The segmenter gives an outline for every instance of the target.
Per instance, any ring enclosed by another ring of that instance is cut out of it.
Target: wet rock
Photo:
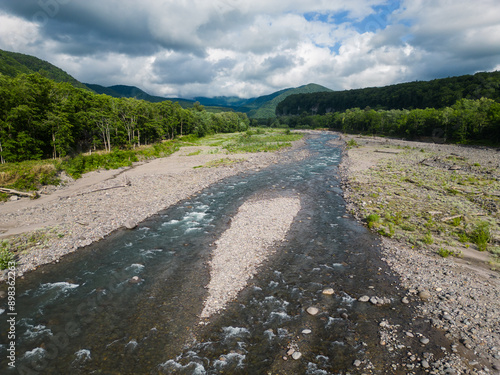
[[[129,281],[130,284],[137,284],[141,282],[141,281],[140,277],[136,276],[133,276]]]
[[[370,299],[370,297],[365,295],[365,296],[360,297],[358,300],[360,302],[368,302]]]
[[[361,365],[361,361],[357,359],[358,360],[355,360],[353,364],[355,367],[359,367]]]
[[[133,221],[131,220],[127,220],[126,222],[125,220],[124,227],[131,230],[132,229],[136,228],[137,224]]]
[[[313,316],[317,315],[319,313],[319,309],[315,307],[310,307],[306,309],[307,313]]]
[[[328,288],[324,290],[323,290],[322,294],[327,295],[332,295],[334,294],[334,290],[332,288]]]

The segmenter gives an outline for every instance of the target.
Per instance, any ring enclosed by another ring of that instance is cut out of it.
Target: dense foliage
[[[317,128],[328,128],[350,133],[363,133],[394,136],[413,140],[429,138],[435,142],[476,143],[500,144],[500,104],[491,99],[482,98],[478,100],[461,99],[451,106],[439,109],[431,108],[409,110],[405,109],[381,110],[353,108],[342,112],[337,112],[319,115],[284,116],[279,118],[279,125],[286,125],[292,128],[306,127]]]
[[[367,88],[344,91],[322,92],[289,96],[277,105],[276,111],[277,115],[300,115],[304,112],[308,114],[324,114],[332,112],[341,112],[353,108],[361,108],[370,107],[374,109],[410,109],[441,108],[452,106],[460,99],[473,99],[488,98],[500,102],[500,71],[490,73],[478,73],[474,75],[467,75],[429,81],[420,81],[400,84],[377,88]]]
[[[209,113],[201,106],[196,104],[190,109],[183,109],[179,104],[168,101],[154,103],[128,98],[115,98],[105,95],[97,95],[87,90],[76,88],[68,83],[58,83],[37,73],[28,75],[22,74],[12,77],[0,75],[0,162],[13,162],[51,157],[56,158],[78,153],[103,149],[109,152],[118,148],[125,149],[173,138],[179,135],[192,134],[199,136],[221,132],[245,131],[249,123],[247,115],[232,112],[216,113]]]

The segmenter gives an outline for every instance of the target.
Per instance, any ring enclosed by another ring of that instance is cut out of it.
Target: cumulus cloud
[[[500,17],[495,0],[466,1],[430,0],[313,0],[306,2],[299,0],[255,0],[251,2],[243,0],[144,0],[140,2],[129,0],[28,0],[22,1],[0,0],[0,48],[34,55],[60,66],[81,81],[108,85],[117,84],[136,85],[154,94],[174,96],[227,95],[252,96],[266,94],[279,89],[314,82],[336,89],[376,86],[418,79],[426,79],[498,68],[500,46],[496,40],[500,30]]]

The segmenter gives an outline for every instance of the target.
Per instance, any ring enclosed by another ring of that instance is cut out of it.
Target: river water
[[[393,325],[401,325],[399,331],[424,332],[433,342],[424,349],[438,358],[441,346],[446,344],[439,333],[431,331],[428,322],[413,318],[413,306],[399,303],[404,294],[380,257],[377,239],[345,212],[338,170],[342,150],[332,142],[337,136],[327,132],[308,138],[305,145],[311,156],[299,162],[276,165],[229,178],[174,206],[139,225],[135,230],[117,232],[102,241],[63,258],[59,264],[45,266],[17,280],[16,317],[16,368],[8,368],[6,300],[0,305],[1,351],[0,370],[4,374],[286,374],[404,373],[400,365],[406,361],[408,351],[421,355],[423,350],[417,339],[401,338],[404,349],[389,352],[379,344],[379,323],[386,318]],[[229,227],[231,218],[244,201],[254,195],[295,194],[302,198],[302,207],[284,241],[276,246],[276,250],[235,301],[228,305],[225,311],[200,324],[200,317],[209,277],[208,263],[214,241]],[[356,299],[365,294],[389,298],[392,303],[380,307]],[[291,346],[303,355],[295,361],[285,353]],[[321,313],[312,317],[304,311],[310,306],[317,306]],[[322,295],[324,288],[334,288],[334,296]],[[137,284],[129,282],[135,275],[141,279]],[[361,362],[360,368],[353,365],[356,359]],[[312,333],[301,333],[308,328]]]

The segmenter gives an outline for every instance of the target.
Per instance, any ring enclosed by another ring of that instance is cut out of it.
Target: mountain
[[[279,103],[280,103],[288,97],[292,95],[325,92],[331,92],[331,90],[323,86],[311,83],[311,84],[304,85],[296,88],[292,88],[281,90],[269,95],[259,97],[247,104],[237,109],[239,111],[247,113],[250,118],[262,119],[263,118],[272,118],[276,117],[276,109]]]
[[[246,113],[251,118],[261,119],[264,118],[272,118],[276,117],[275,112],[276,106],[288,96],[296,94],[322,92],[328,92],[332,90],[316,84],[309,84],[295,88],[288,88],[266,95],[255,98],[244,99],[232,96],[231,97],[221,96],[212,98],[202,97],[195,97],[195,100],[199,101],[201,105],[210,106],[221,106],[233,108],[236,111]]]
[[[19,74],[28,74],[39,73],[44,76],[57,82],[67,82],[71,84],[75,87],[88,89],[86,86],[61,69],[46,61],[40,59],[36,57],[19,53],[11,52],[0,50],[0,73],[10,77],[14,77]]]
[[[455,104],[457,100],[464,98],[473,99],[488,98],[500,102],[500,72],[484,72],[468,75],[423,81],[396,84],[382,87],[372,87],[360,89],[293,95],[280,102],[277,108],[278,115],[299,115],[303,113],[316,114],[323,114],[331,112],[341,112],[351,108],[394,109],[408,109],[443,108]]]
[[[94,91],[99,94],[105,94],[113,97],[120,98],[134,98],[151,102],[160,102],[168,100],[174,102],[179,102],[180,105],[185,108],[190,107],[194,104],[194,100],[185,99],[179,98],[169,98],[151,95],[145,92],[139,88],[134,86],[118,85],[107,87],[95,84],[86,83],[85,85]]]

